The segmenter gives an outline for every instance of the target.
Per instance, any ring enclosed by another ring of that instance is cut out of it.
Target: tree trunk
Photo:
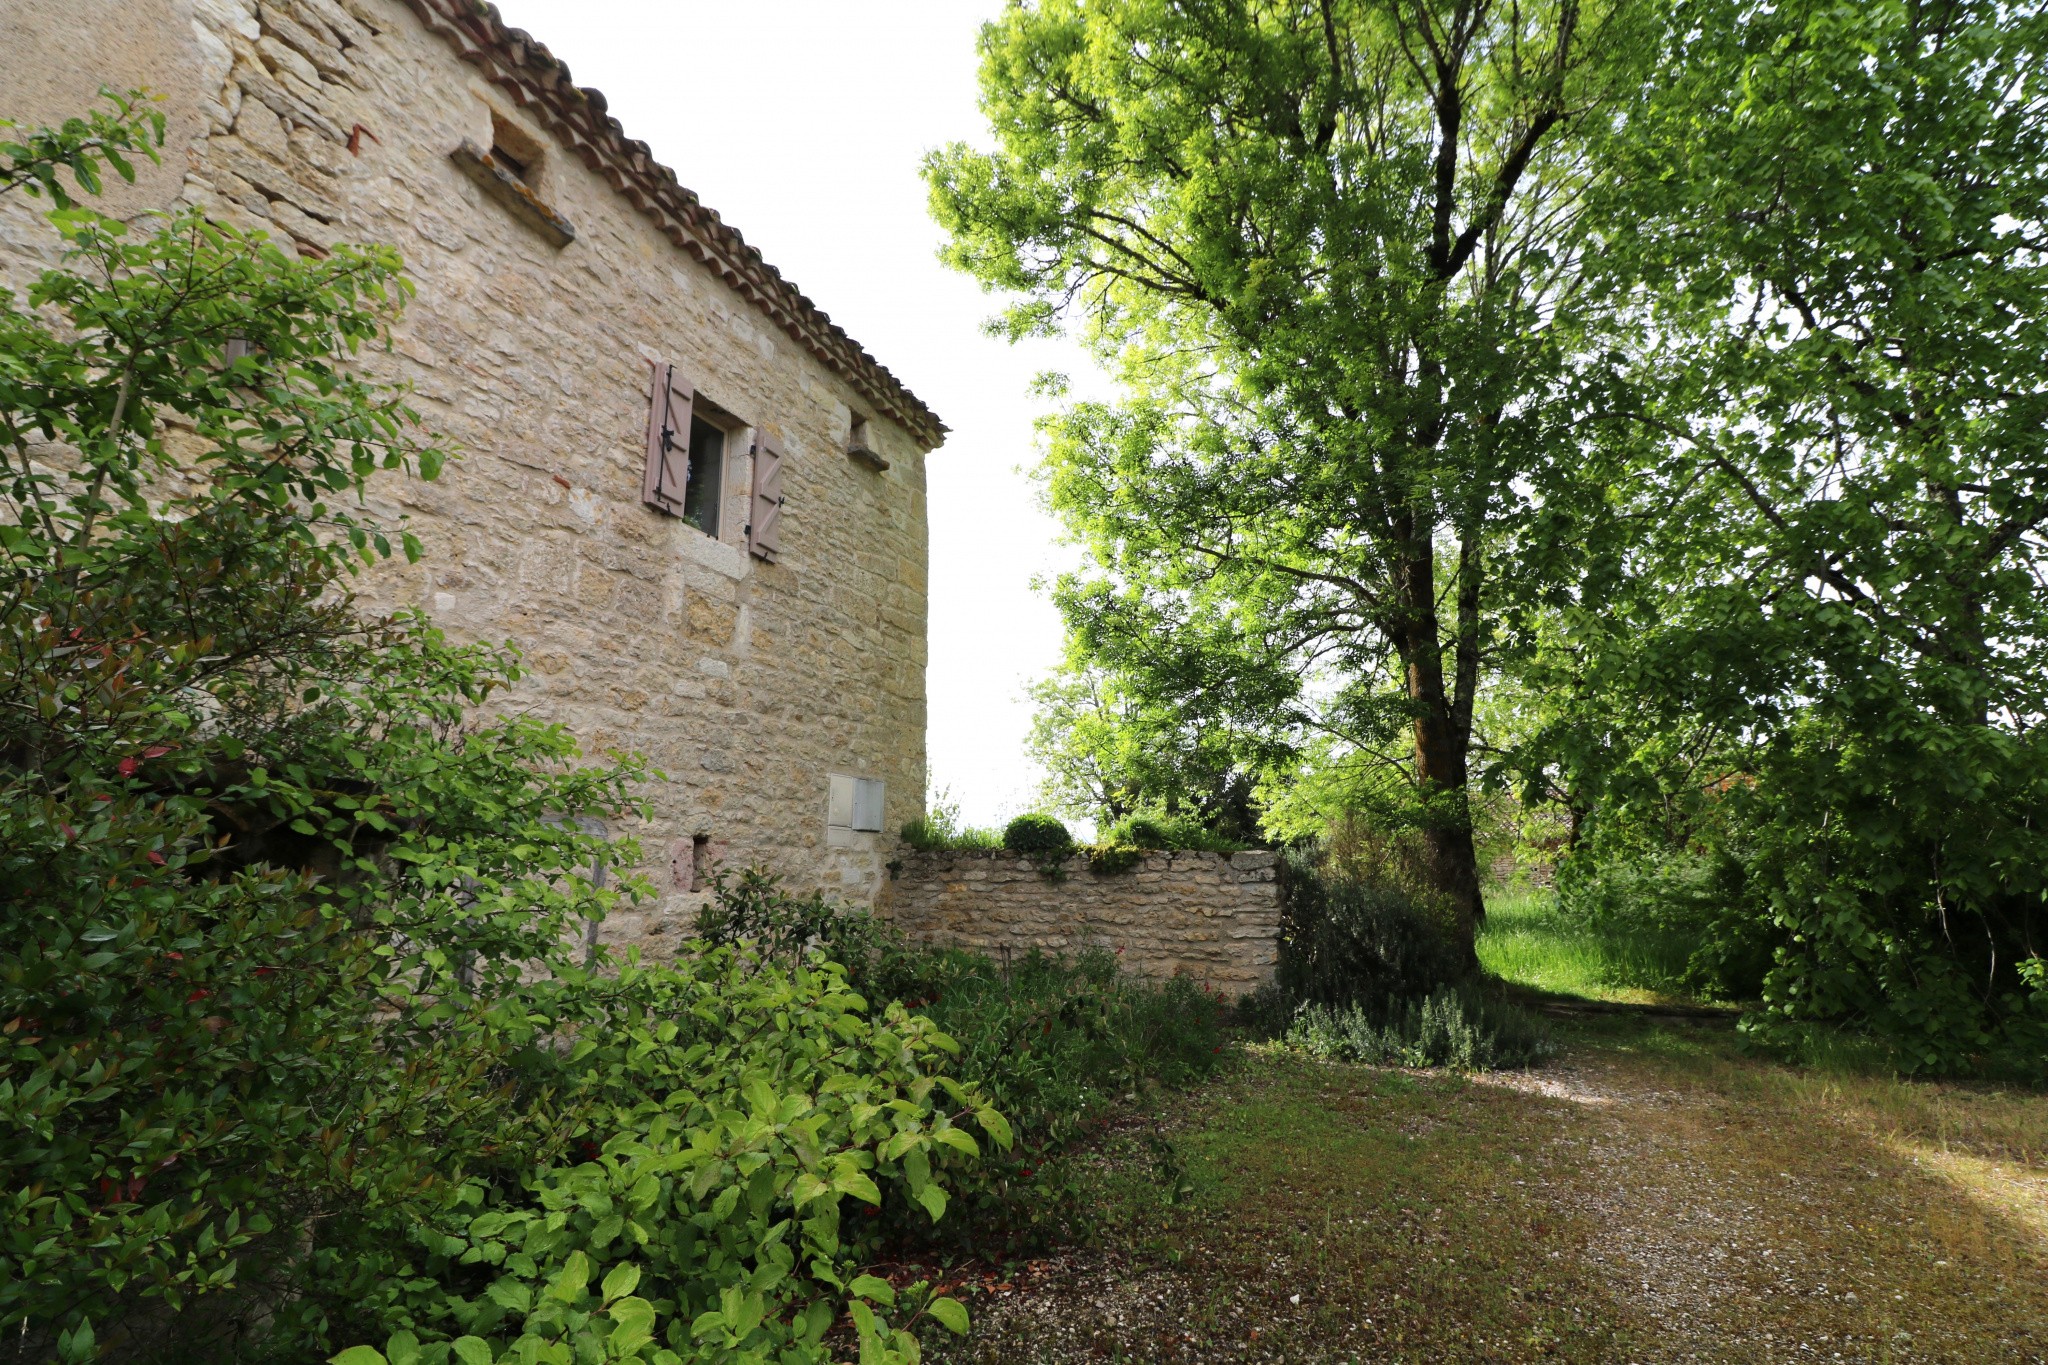
[[[1454,936],[1469,970],[1477,970],[1476,935],[1485,915],[1468,802],[1468,733],[1447,690],[1435,613],[1434,559],[1426,552],[1411,559],[1404,574],[1408,629],[1397,643],[1405,664],[1407,692],[1413,706],[1414,778],[1417,795],[1427,812],[1423,828],[1423,875],[1432,888],[1446,898],[1452,911]]]
[[[1424,874],[1432,888],[1447,898],[1452,911],[1455,938],[1469,970],[1477,969],[1476,935],[1485,916],[1479,870],[1469,813],[1466,753],[1448,713],[1440,668],[1419,660],[1409,668],[1410,695],[1417,707],[1414,723],[1415,769],[1419,797],[1428,804],[1429,816],[1423,827]]]

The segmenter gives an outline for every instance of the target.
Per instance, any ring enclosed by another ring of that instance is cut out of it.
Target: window
[[[693,414],[690,424],[688,463],[682,502],[681,518],[715,539],[719,533],[719,516],[723,478],[726,433],[701,416]]]
[[[490,110],[491,132],[488,151],[467,138],[450,153],[453,162],[482,192],[559,249],[576,239],[574,229],[546,199],[549,159],[542,141],[495,108]]]
[[[669,515],[678,517],[714,539],[720,536],[724,513],[727,450],[747,428],[748,422],[696,392],[677,366],[657,362],[653,375],[642,500]]]
[[[837,828],[859,833],[876,833],[883,828],[885,783],[878,779],[861,778],[842,774],[832,774],[829,779],[828,828]]]

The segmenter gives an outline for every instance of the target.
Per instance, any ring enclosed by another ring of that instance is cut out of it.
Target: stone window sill
[[[450,154],[457,167],[482,190],[555,247],[563,248],[576,239],[574,229],[553,207],[540,200],[516,175],[471,141],[465,140]]]

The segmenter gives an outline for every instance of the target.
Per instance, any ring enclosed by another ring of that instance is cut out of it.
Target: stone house
[[[0,114],[42,123],[83,111],[99,87],[146,86],[165,96],[171,131],[163,162],[102,205],[114,213],[191,205],[318,253],[340,241],[384,241],[400,247],[419,290],[389,353],[366,358],[366,369],[414,384],[418,408],[468,452],[434,484],[386,478],[372,489],[384,512],[408,514],[428,553],[419,566],[379,568],[363,587],[371,605],[421,604],[457,638],[518,640],[534,670],[515,703],[568,725],[588,751],[634,749],[663,771],[640,839],[662,899],[606,935],[659,947],[687,929],[709,866],[765,863],[796,886],[866,903],[881,889],[896,827],[923,808],[927,543],[924,460],[946,432],[938,417],[608,117],[602,94],[575,86],[561,62],[479,0],[8,0],[0,9]],[[50,250],[36,200],[0,207],[0,282],[18,289]]]

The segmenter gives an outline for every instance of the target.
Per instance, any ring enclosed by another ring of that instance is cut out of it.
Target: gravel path
[[[1574,1137],[1580,1179],[1556,1195],[1588,1216],[1597,1230],[1585,1254],[1606,1269],[1640,1340],[1632,1361],[1664,1363],[1792,1361],[2014,1363],[2048,1361],[2048,1327],[2040,1293],[2048,1249],[2021,1224],[1972,1208],[1953,1186],[1893,1145],[1831,1116],[1687,1081],[1683,1073],[1613,1052],[1583,1051],[1541,1071],[1485,1077],[1485,1083],[1570,1103],[1588,1118]],[[2004,1179],[2048,1190],[2048,1174],[2005,1168]]]
[[[1711,1046],[1691,1055],[1594,1039],[1540,1070],[1455,1080],[1252,1060],[1244,1073],[1162,1116],[1176,1143],[1208,1154],[1209,1207],[1155,1215],[1146,1239],[1112,1234],[1103,1245],[1016,1267],[998,1293],[977,1297],[975,1338],[938,1354],[945,1362],[1057,1365],[1081,1361],[1410,1363],[1575,1361],[1585,1365],[1800,1365],[2048,1365],[2048,1173],[2037,1153],[1940,1152],[1825,1088]],[[1259,1067],[1282,1066],[1292,1080],[1263,1080]]]

